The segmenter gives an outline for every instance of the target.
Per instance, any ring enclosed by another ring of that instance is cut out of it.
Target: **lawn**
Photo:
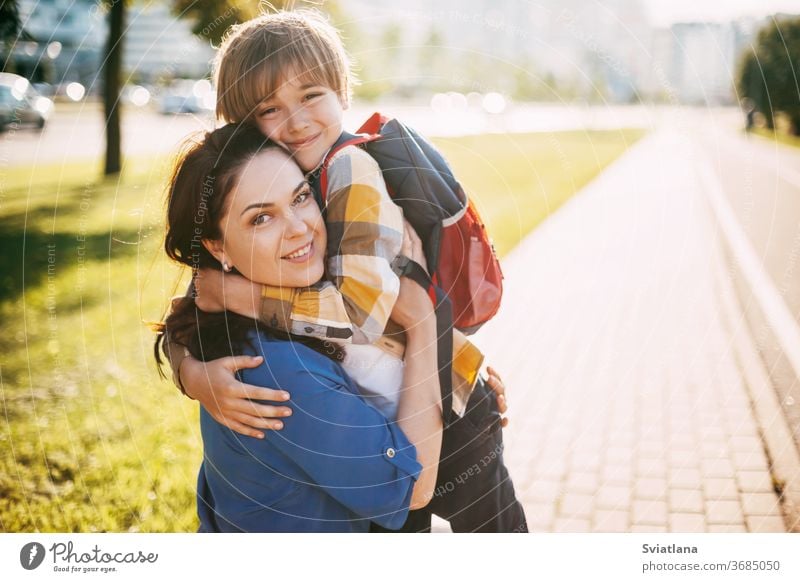
[[[751,133],[759,136],[782,144],[800,148],[800,137],[792,135],[785,131],[771,130],[764,128],[752,128]]]
[[[4,332],[0,338],[0,393],[3,413],[0,456],[0,531],[116,531],[196,531],[194,487],[201,454],[196,405],[157,375],[152,356],[152,334],[146,324],[161,318],[169,296],[182,291],[186,275],[162,258],[163,222],[163,187],[170,160],[129,159],[121,179],[97,180],[98,164],[5,169],[0,172],[0,318]],[[481,210],[502,255],[642,135],[637,130],[526,135],[492,135],[438,141]]]

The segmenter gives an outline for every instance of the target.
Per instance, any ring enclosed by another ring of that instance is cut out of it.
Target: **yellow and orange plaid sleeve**
[[[327,205],[325,211],[328,236],[326,280],[305,289],[282,289],[263,287],[261,318],[268,325],[301,335],[359,343],[372,343],[381,337],[399,293],[399,281],[390,264],[401,251],[403,232],[402,210],[390,199],[378,163],[362,150],[352,145],[343,149],[331,159],[328,169]]]

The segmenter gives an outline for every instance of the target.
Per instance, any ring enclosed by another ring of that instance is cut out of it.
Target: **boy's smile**
[[[343,104],[336,92],[325,86],[315,85],[310,80],[290,74],[274,93],[256,107],[254,121],[264,135],[279,143],[291,153],[301,168],[306,172],[313,170],[321,163],[325,155],[342,133]]]

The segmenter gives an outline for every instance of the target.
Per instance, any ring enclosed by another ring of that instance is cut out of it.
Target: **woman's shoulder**
[[[262,384],[271,388],[282,388],[291,391],[291,387],[308,383],[318,386],[333,388],[350,385],[350,381],[339,363],[334,361],[325,355],[298,341],[275,337],[266,332],[260,330],[251,332],[248,338],[249,344],[245,350],[246,355],[263,356],[263,363],[256,368],[242,370],[243,381],[253,384]]]

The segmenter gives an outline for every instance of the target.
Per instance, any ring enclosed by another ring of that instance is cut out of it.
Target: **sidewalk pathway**
[[[728,321],[720,306],[720,290],[730,285],[714,221],[695,174],[689,145],[675,133],[663,131],[646,137],[526,239],[505,261],[506,293],[500,314],[475,337],[491,364],[499,370],[508,386],[511,424],[506,433],[507,462],[534,532],[635,531],[663,532],[786,531],[760,434],[733,350]]]

